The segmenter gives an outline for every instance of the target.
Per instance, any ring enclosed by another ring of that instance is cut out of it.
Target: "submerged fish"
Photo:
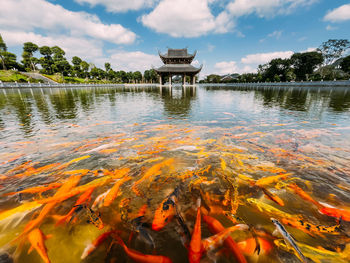
[[[99,236],[91,243],[85,247],[85,248],[81,256],[81,259],[84,259],[89,255],[108,238],[111,234],[115,232],[116,231],[107,231]]]
[[[116,235],[113,235],[114,238],[119,245],[121,245],[125,252],[130,258],[136,262],[143,263],[171,263],[172,261],[171,259],[165,256],[157,255],[151,255],[143,254],[135,250],[128,248],[120,237]]]
[[[29,233],[28,238],[31,244],[31,246],[27,253],[29,253],[34,249],[36,250],[41,257],[45,263],[50,263],[50,260],[47,253],[47,249],[44,242],[50,236],[45,236],[41,230],[37,228],[36,228]]]
[[[277,220],[273,218],[271,218],[271,220],[274,224],[279,233],[281,234],[285,241],[289,243],[297,253],[302,262],[307,263],[307,259],[306,258],[302,253],[296,243],[294,239],[287,231],[281,223]]]

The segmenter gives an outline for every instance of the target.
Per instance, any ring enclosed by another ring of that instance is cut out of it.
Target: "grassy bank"
[[[89,79],[74,77],[66,77],[68,76],[63,77],[59,74],[50,75],[42,74],[44,76],[58,83],[73,83],[80,84],[78,83],[84,84],[91,83],[102,84],[109,84],[113,83],[115,84],[117,82],[107,81],[105,80]]]
[[[13,82],[17,81],[18,82],[26,82],[31,81],[29,82],[34,82],[36,81],[32,79],[27,77],[28,76],[23,75],[20,73],[16,71],[10,70],[0,70],[0,81],[5,82]]]

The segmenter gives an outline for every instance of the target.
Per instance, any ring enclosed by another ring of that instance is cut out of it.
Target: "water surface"
[[[0,89],[0,246],[18,262],[41,262],[37,251],[27,254],[30,244],[28,237],[33,229],[39,228],[45,235],[53,235],[45,242],[51,262],[80,262],[84,248],[105,231],[116,230],[127,246],[142,253],[167,256],[175,262],[187,262],[186,240],[175,211],[180,212],[191,233],[195,223],[197,198],[202,200],[201,213],[219,220],[225,228],[240,223],[249,224],[250,230],[232,232],[231,236],[239,245],[248,262],[300,262],[298,255],[281,237],[272,235],[274,226],[270,219],[275,218],[294,236],[303,255],[316,262],[349,262],[349,252],[350,190],[350,91],[346,88],[266,88],[258,89],[200,86],[195,88],[139,87]],[[90,262],[133,262],[119,245],[113,244],[111,235],[83,261]],[[203,262],[235,262],[235,257],[220,246],[202,256]],[[99,204],[94,200],[120,183],[110,203],[103,199]],[[169,211],[162,211],[163,221],[158,230],[154,225],[165,202],[171,199]],[[202,240],[212,235],[206,223],[202,220]],[[91,211],[100,216],[101,225],[91,222]],[[77,177],[77,183],[64,192],[59,190]],[[142,235],[143,231],[153,238],[155,248]],[[55,186],[47,191],[35,190],[37,186]],[[256,242],[257,236],[261,249],[259,256],[254,250]],[[30,193],[14,194],[24,189],[35,189]],[[61,219],[72,210],[72,218]],[[80,196],[87,198],[79,203]]]

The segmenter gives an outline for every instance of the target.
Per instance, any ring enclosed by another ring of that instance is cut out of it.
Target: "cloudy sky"
[[[319,47],[321,43],[331,38],[337,39],[341,38],[350,39],[350,2],[343,0],[73,0],[0,0],[0,32],[10,51],[20,56],[24,42],[31,41],[40,46],[47,45],[52,46],[57,45],[64,49],[68,59],[76,55],[100,67],[106,62],[110,62],[114,70],[143,70],[161,65],[157,51],[166,52],[167,47],[176,48],[188,47],[190,52],[198,50],[194,65],[204,64],[201,77],[209,73],[219,74],[252,72],[256,71],[257,65],[265,63],[276,57],[288,57],[295,52],[300,52]]]

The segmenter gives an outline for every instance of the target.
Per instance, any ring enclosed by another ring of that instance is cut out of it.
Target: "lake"
[[[18,262],[42,262],[46,256],[53,262],[133,262],[137,256],[141,261],[153,254],[153,262],[170,259],[174,262],[187,262],[189,251],[194,249],[194,235],[202,239],[202,262],[302,262],[350,262],[350,89],[345,87],[286,87],[240,88],[200,85],[196,87],[114,87],[0,89],[0,237],[1,257]],[[39,255],[37,250],[27,254],[33,240],[40,240],[39,235],[53,236],[44,241],[48,255]],[[287,231],[287,236],[276,233],[273,218]],[[213,221],[229,231],[223,233],[213,227]],[[223,242],[227,236],[235,245],[235,249]],[[288,242],[289,234],[294,237],[295,247]],[[207,239],[218,233],[217,239]]]

